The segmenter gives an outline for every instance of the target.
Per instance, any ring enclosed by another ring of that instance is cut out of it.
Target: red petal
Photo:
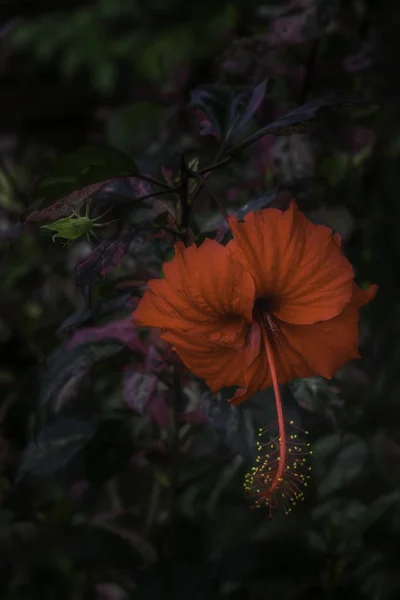
[[[333,318],[341,312],[351,297],[354,274],[350,264],[341,252],[339,236],[334,236],[329,228],[311,223],[296,207],[293,201],[288,210],[283,212],[277,209],[266,209],[246,215],[244,223],[239,223],[235,217],[230,217],[229,224],[236,239],[230,242],[228,246],[236,260],[250,272],[255,282],[257,298],[268,298],[271,302],[271,310],[279,319],[293,324],[306,325]]]
[[[187,248],[180,242],[175,245],[175,258],[164,266],[165,279],[149,281],[149,288],[133,315],[134,322],[139,325],[158,327],[166,330],[185,331],[193,329],[201,332],[214,342],[240,347],[244,344],[247,325],[251,321],[255,294],[254,283],[250,274],[232,260],[229,249],[208,238],[198,249],[195,245]]]
[[[304,358],[305,364],[304,369],[293,370],[292,378],[309,376],[305,373],[311,370],[313,375],[323,376],[330,379],[341,366],[354,359],[359,358],[359,308],[374,298],[377,290],[377,286],[371,286],[368,290],[364,291],[354,284],[354,292],[351,300],[340,315],[330,320],[307,326],[299,326],[282,324],[282,331],[292,351],[296,351]]]

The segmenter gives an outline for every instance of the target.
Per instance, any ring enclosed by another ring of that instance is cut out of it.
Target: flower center
[[[266,346],[266,337],[275,353],[278,349],[279,342],[282,342],[282,334],[277,320],[273,312],[276,308],[279,301],[277,297],[270,296],[265,298],[258,298],[255,302],[253,309],[253,317],[259,324],[263,330],[264,346]]]

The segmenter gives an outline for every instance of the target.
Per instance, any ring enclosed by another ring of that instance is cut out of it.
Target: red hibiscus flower
[[[362,291],[355,283],[353,269],[341,250],[341,237],[326,226],[312,224],[292,201],[286,212],[273,208],[247,214],[242,224],[234,216],[228,219],[234,239],[225,246],[207,238],[198,248],[194,245],[187,248],[180,242],[175,245],[175,258],[163,266],[165,279],[149,281],[149,286],[133,316],[134,324],[161,328],[161,338],[171,343],[185,365],[197,376],[204,379],[214,393],[223,387],[236,386],[240,387],[229,401],[236,405],[273,384],[275,393],[279,434],[277,438],[278,459],[265,480],[265,499],[268,503],[277,489],[288,489],[288,442],[278,386],[294,379],[318,375],[329,378],[345,363],[359,357],[358,342],[358,327],[359,309],[376,295],[377,286]]]

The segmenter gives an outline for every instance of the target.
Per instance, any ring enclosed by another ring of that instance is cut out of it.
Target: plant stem
[[[163,190],[155,192],[150,193],[143,196],[141,196],[135,199],[135,201],[142,201],[150,198],[164,195],[169,194],[176,194],[179,190],[179,188],[171,188],[167,191]]]
[[[218,206],[224,217],[227,222],[228,222],[229,215],[228,214],[208,184],[201,177],[201,176],[196,173],[194,175],[196,176],[205,188],[209,194],[210,196]]]

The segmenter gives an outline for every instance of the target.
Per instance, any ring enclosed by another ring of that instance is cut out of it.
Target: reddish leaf
[[[111,179],[95,183],[74,191],[60,198],[54,203],[47,207],[40,210],[35,210],[25,217],[25,223],[37,223],[44,220],[55,221],[61,218],[71,215],[74,210],[77,211],[78,208],[94,194],[101,190],[103,186],[114,180]]]

